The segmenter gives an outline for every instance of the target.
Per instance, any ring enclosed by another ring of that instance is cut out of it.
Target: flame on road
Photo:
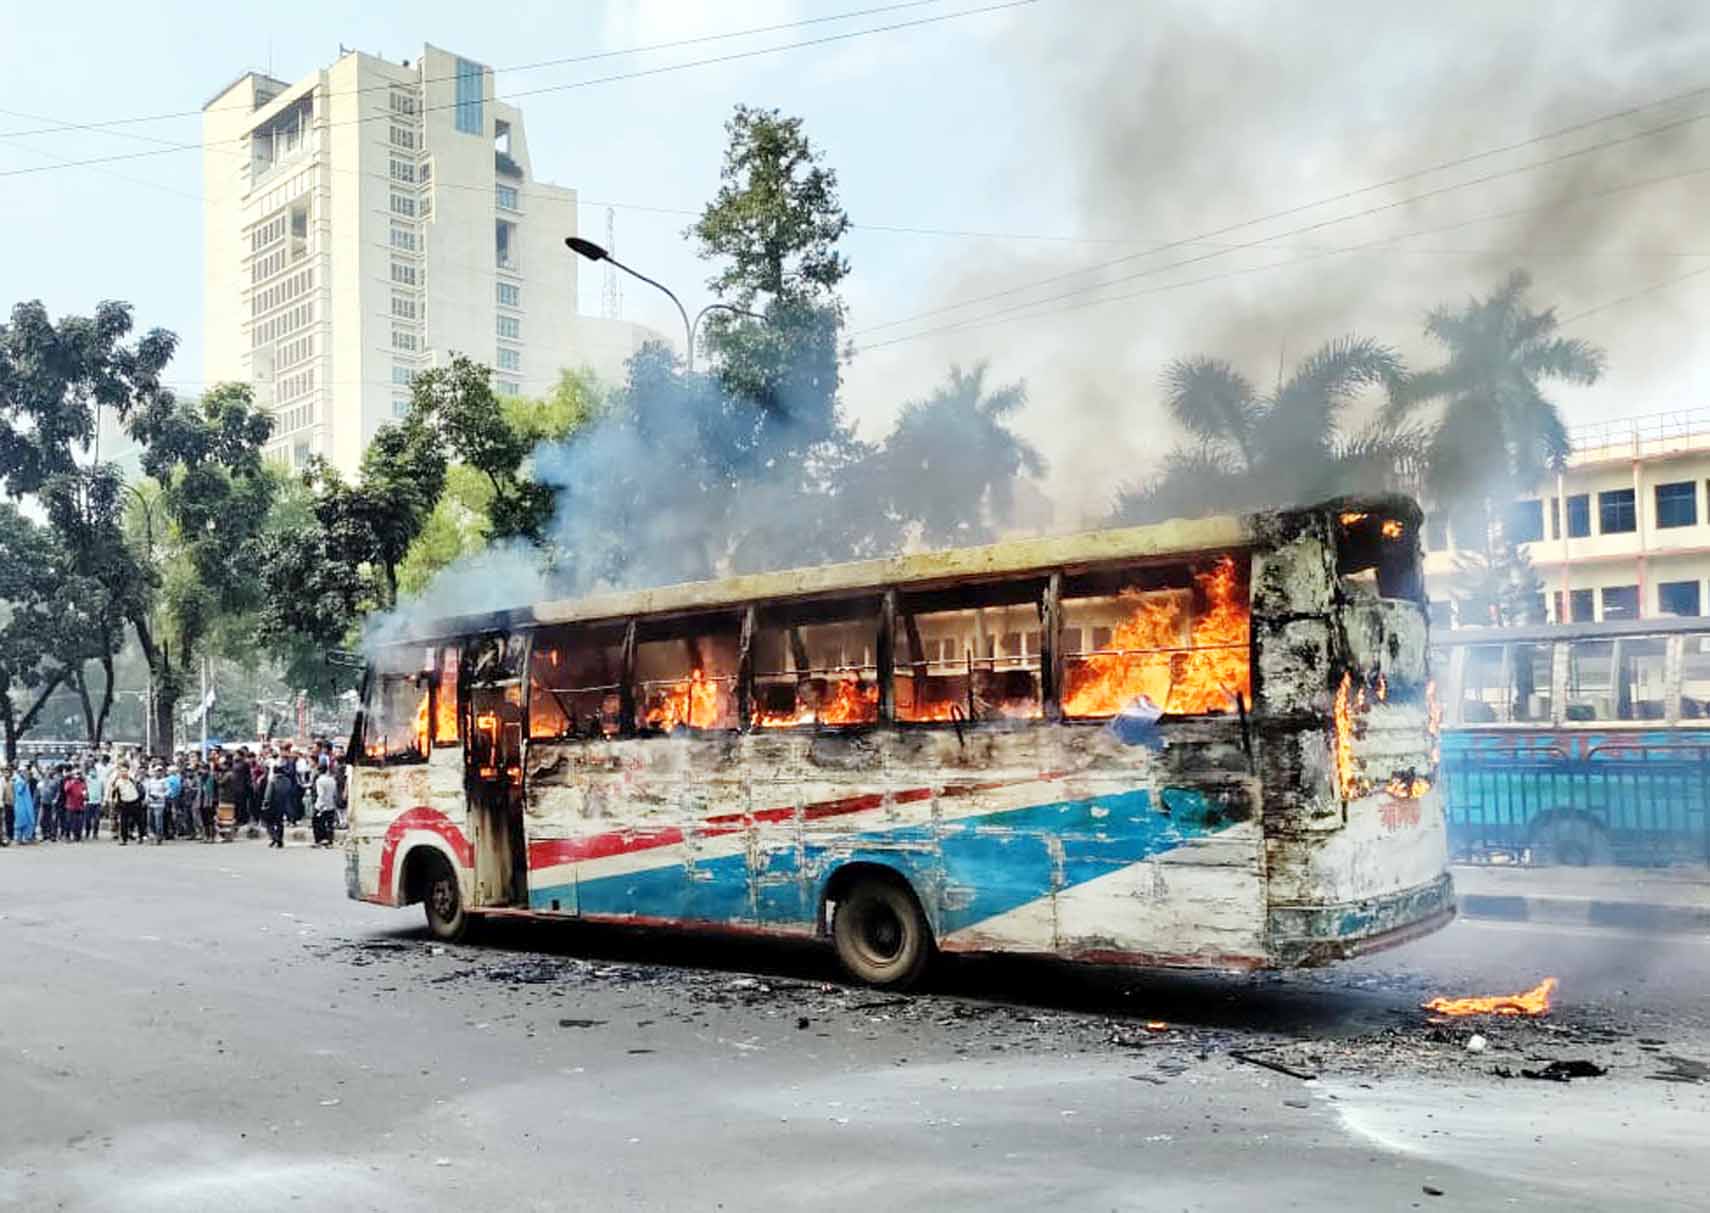
[[[1547,1014],[1551,1006],[1551,996],[1560,983],[1553,977],[1546,977],[1539,985],[1523,993],[1496,996],[1457,998],[1435,998],[1423,1004],[1424,1009],[1440,1014],[1453,1017],[1489,1015],[1516,1017],[1535,1017]]]

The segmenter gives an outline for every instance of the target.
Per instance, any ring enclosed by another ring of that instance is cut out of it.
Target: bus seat
[[[1666,716],[1664,701],[1658,699],[1637,700],[1633,704],[1633,718],[1640,720],[1664,720]]]
[[[1704,714],[1702,702],[1683,695],[1680,701],[1680,718],[1701,719]]]
[[[1564,713],[1564,720],[1578,722],[1594,721],[1598,718],[1594,704],[1580,702],[1567,704]]]

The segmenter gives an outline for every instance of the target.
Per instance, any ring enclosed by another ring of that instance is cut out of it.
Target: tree
[[[17,741],[33,728],[49,698],[65,682],[73,666],[63,655],[63,646],[79,621],[64,614],[74,604],[61,554],[51,533],[22,514],[14,505],[0,505],[0,722],[7,763],[15,763]]]
[[[1026,404],[1026,386],[1020,382],[986,390],[987,364],[982,362],[969,371],[953,365],[947,382],[926,399],[906,404],[863,476],[863,485],[885,515],[903,525],[918,524],[923,541],[938,546],[984,542],[995,537],[995,525],[1011,517],[1016,477],[1043,475],[1046,462],[1034,446],[1013,432],[1006,423]]]
[[[59,654],[72,663],[65,678],[78,694],[92,739],[102,735],[112,703],[112,656],[121,644],[124,620],[146,609],[155,584],[152,572],[124,542],[119,478],[111,467],[92,460],[101,409],[110,408],[121,421],[172,396],[159,380],[177,345],[173,334],[156,328],[127,344],[132,327],[132,310],[124,303],[103,302],[90,317],[69,316],[54,324],[39,301],[16,304],[7,323],[0,325],[0,481],[13,499],[35,497],[48,518],[79,615],[88,626],[60,637],[69,644]],[[86,663],[99,660],[106,675],[99,707],[91,702]]]
[[[272,433],[272,417],[254,407],[249,386],[225,383],[212,388],[199,402],[180,402],[164,392],[132,416],[129,429],[143,446],[142,465],[159,487],[159,506],[169,528],[168,543],[160,554],[161,592],[158,613],[129,605],[130,621],[150,667],[155,692],[157,744],[171,748],[177,704],[189,682],[199,647],[221,616],[236,616],[255,609],[265,599],[288,591],[271,570],[259,562],[256,541],[265,524],[277,487],[277,475],[264,465],[260,450]]]
[[[529,476],[525,464],[535,444],[508,421],[490,385],[490,369],[456,354],[447,367],[435,367],[417,376],[412,385],[411,420],[436,434],[442,452],[450,452],[489,481],[493,494],[489,509],[493,537],[520,538],[537,544],[544,541],[554,505],[551,489]]]
[[[779,111],[738,106],[726,125],[727,141],[719,190],[687,233],[699,241],[701,258],[724,262],[707,283],[718,302],[762,318],[717,311],[708,316],[706,347],[717,358],[717,380],[735,407],[722,436],[729,438],[731,461],[750,473],[780,459],[803,460],[815,446],[845,436],[838,403],[842,354],[838,345],[846,311],[836,290],[851,267],[836,245],[851,224],[837,197],[837,177],[806,137],[801,119],[784,117]]]
[[[1384,418],[1392,424],[1413,416],[1429,405],[1441,405],[1441,415],[1431,428],[1425,458],[1425,488],[1437,502],[1504,499],[1537,483],[1547,472],[1563,467],[1571,446],[1557,407],[1543,394],[1542,381],[1592,384],[1604,370],[1604,352],[1584,341],[1558,336],[1555,309],[1533,310],[1526,299],[1532,281],[1527,273],[1517,269],[1486,299],[1471,299],[1459,309],[1436,308],[1427,315],[1425,332],[1446,349],[1444,364],[1409,376],[1395,386]]]
[[[1192,438],[1166,455],[1161,472],[1148,484],[1121,489],[1115,513],[1118,519],[1135,522],[1221,510],[1251,508],[1319,499],[1342,493],[1384,488],[1419,454],[1419,434],[1401,427],[1368,427],[1347,435],[1341,424],[1346,410],[1364,390],[1392,387],[1400,382],[1404,368],[1397,352],[1373,340],[1350,336],[1328,342],[1305,359],[1272,393],[1262,394],[1227,361],[1203,357],[1171,362],[1164,375],[1167,409]]]
[[[1504,537],[1496,536],[1486,551],[1471,550],[1455,557],[1455,573],[1451,593],[1457,603],[1459,619],[1463,626],[1515,626],[1547,622],[1541,606],[1545,587],[1525,551]]]

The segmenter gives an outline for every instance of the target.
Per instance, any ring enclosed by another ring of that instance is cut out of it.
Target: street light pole
[[[692,372],[694,360],[694,327],[682,302],[668,287],[628,266],[614,257],[603,247],[589,240],[572,236],[565,239],[566,246],[579,255],[593,262],[605,261],[633,277],[661,291],[674,303],[682,318],[688,343],[687,356],[688,369]]]

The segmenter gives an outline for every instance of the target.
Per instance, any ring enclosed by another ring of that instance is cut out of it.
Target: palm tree
[[[987,390],[987,363],[981,362],[968,371],[952,365],[948,381],[925,399],[904,405],[892,430],[865,469],[869,488],[897,524],[919,523],[922,540],[933,545],[976,543],[992,538],[997,525],[1010,519],[1017,477],[1042,475],[1047,464],[1037,448],[1009,428],[1009,420],[1026,404],[1026,384],[1018,382]]]
[[[1517,269],[1487,299],[1472,299],[1459,309],[1439,308],[1427,314],[1426,333],[1447,349],[1443,365],[1410,376],[1394,388],[1384,419],[1397,424],[1431,405],[1442,404],[1442,414],[1430,431],[1425,459],[1425,489],[1436,502],[1501,499],[1528,489],[1565,463],[1571,444],[1557,408],[1540,390],[1540,380],[1592,384],[1604,370],[1604,351],[1581,340],[1557,336],[1556,310],[1533,311],[1525,298],[1532,281],[1527,273]]]
[[[1227,361],[1203,357],[1171,362],[1165,373],[1166,404],[1174,418],[1193,438],[1166,454],[1161,472],[1146,484],[1124,487],[1118,494],[1114,516],[1124,522],[1322,499],[1335,494],[1389,488],[1419,454],[1420,434],[1410,428],[1369,426],[1349,434],[1342,429],[1342,414],[1363,391],[1377,387],[1393,388],[1405,375],[1396,351],[1370,339],[1348,336],[1326,343],[1300,363],[1272,394],[1262,394]]]

